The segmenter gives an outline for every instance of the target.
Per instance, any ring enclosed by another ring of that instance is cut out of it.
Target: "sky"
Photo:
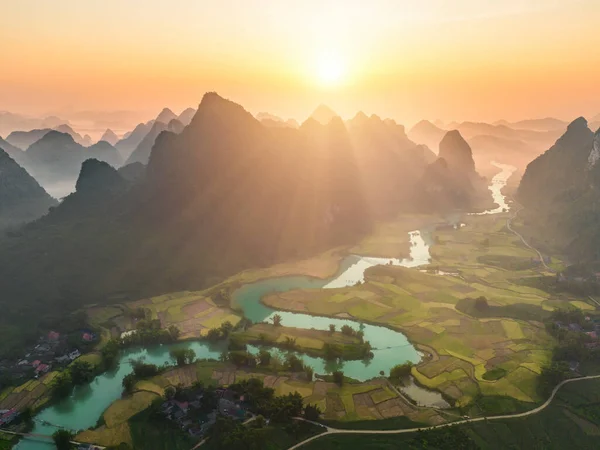
[[[206,91],[216,91],[254,113],[264,111],[303,121],[319,103],[326,103],[344,117],[350,117],[360,110],[411,124],[421,119],[492,121],[503,118],[510,120],[551,116],[567,119],[600,114],[600,0],[243,0],[20,0],[0,2],[0,110],[35,115],[57,113],[67,116],[74,111],[133,111],[150,118],[166,106],[177,112],[198,104]]]

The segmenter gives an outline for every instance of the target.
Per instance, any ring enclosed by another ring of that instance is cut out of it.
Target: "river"
[[[299,276],[290,276],[263,280],[243,286],[234,293],[234,300],[241,308],[245,316],[256,323],[269,319],[276,313],[282,316],[284,326],[311,329],[328,330],[330,324],[335,324],[338,330],[343,324],[364,332],[364,338],[372,344],[374,357],[367,361],[348,361],[334,363],[305,355],[298,355],[318,373],[325,373],[340,369],[348,376],[360,380],[365,380],[378,376],[381,370],[388,374],[390,368],[405,361],[418,362],[422,357],[403,334],[385,327],[365,324],[349,319],[313,316],[305,314],[274,310],[261,303],[261,297],[270,292],[281,292],[296,289],[322,288],[327,289],[351,286],[364,279],[365,270],[376,265],[389,264],[406,267],[418,267],[430,263],[429,244],[426,233],[416,230],[409,232],[411,246],[409,258],[399,259],[352,255],[342,260],[338,273],[328,280]],[[132,349],[122,353],[118,367],[98,376],[88,385],[76,388],[71,396],[43,410],[35,416],[34,434],[51,435],[56,429],[54,425],[76,430],[93,427],[109,405],[121,396],[123,379],[131,370],[130,359],[144,358],[146,362],[160,365],[171,360],[169,354],[171,349],[181,347],[194,349],[197,357],[218,359],[224,347],[196,341],[138,349]],[[478,214],[496,214],[509,208],[502,190],[515,167],[494,163],[502,171],[493,178],[489,188],[498,207]],[[13,448],[17,450],[47,450],[55,448],[53,444],[24,438]],[[257,347],[249,346],[249,352],[258,353]],[[274,353],[282,353],[274,348]]]

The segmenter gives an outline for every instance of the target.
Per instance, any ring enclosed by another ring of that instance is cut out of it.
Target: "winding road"
[[[433,426],[406,429],[384,430],[338,429],[326,426],[316,422],[308,421],[302,418],[295,418],[301,420],[317,425],[321,426],[327,430],[324,433],[313,436],[287,449],[292,450],[299,448],[312,441],[328,435],[337,434],[403,434],[416,432],[422,430],[428,430],[458,425],[484,421],[512,419],[525,417],[536,414],[544,410],[550,405],[557,393],[564,385],[575,382],[596,379],[600,379],[600,375],[587,376],[569,379],[563,381],[555,387],[547,400],[540,406],[527,412],[487,417],[486,416],[470,419],[461,420]]]
[[[506,223],[508,230],[517,236],[522,242],[525,246],[537,253],[543,266],[550,272],[554,272],[554,270],[547,265],[542,254],[536,248],[529,244],[523,236],[518,232],[512,228],[512,221],[517,217],[519,212],[524,208],[520,207],[512,216],[508,218]]]

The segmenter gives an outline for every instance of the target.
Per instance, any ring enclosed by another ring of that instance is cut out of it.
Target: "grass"
[[[153,392],[141,391],[135,393],[128,397],[114,401],[105,412],[103,416],[107,427],[112,428],[119,424],[127,421],[131,417],[147,408],[155,399],[160,397]]]

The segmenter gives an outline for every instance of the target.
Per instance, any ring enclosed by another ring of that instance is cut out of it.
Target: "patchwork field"
[[[522,245],[521,241],[505,228],[506,215],[491,216],[467,216],[463,228],[432,232],[431,265],[422,271],[390,266],[379,266],[368,270],[364,285],[332,290],[304,290],[269,295],[263,300],[267,304],[278,309],[301,311],[324,316],[350,316],[360,320],[387,325],[406,334],[412,342],[430,347],[440,357],[431,359],[413,368],[413,375],[420,384],[440,391],[459,406],[467,405],[479,394],[511,397],[519,401],[532,403],[540,400],[537,393],[537,376],[549,361],[554,341],[546,332],[542,321],[549,311],[559,307],[591,305],[584,299],[562,294],[556,295],[527,285],[526,279],[539,277],[541,270],[536,263],[536,253]],[[474,299],[485,297],[485,304],[480,310],[475,307]],[[437,275],[437,270],[452,273],[456,276]]]
[[[44,405],[50,398],[50,384],[58,372],[51,372],[46,374],[39,379],[30,380],[19,386],[12,388],[8,388],[0,393],[0,410],[7,409],[16,409],[21,411],[28,407],[36,410]]]
[[[177,326],[181,332],[181,339],[199,338],[205,335],[210,328],[217,328],[224,322],[228,321],[235,325],[241,320],[241,316],[228,308],[217,306],[207,292],[193,292],[183,291],[131,302],[126,305],[113,305],[105,307],[93,307],[87,310],[93,325],[112,328],[113,336],[117,336],[121,333],[135,328],[136,320],[132,318],[133,312],[139,308],[143,308],[150,319],[159,319],[163,328],[173,325]]]
[[[316,354],[320,353],[326,343],[341,346],[358,344],[360,341],[357,337],[345,335],[338,330],[332,333],[328,331],[311,330],[281,326],[276,326],[264,323],[251,325],[247,330],[235,333],[236,336],[249,343],[260,343],[282,345],[289,339],[293,340],[295,344],[295,349]]]

